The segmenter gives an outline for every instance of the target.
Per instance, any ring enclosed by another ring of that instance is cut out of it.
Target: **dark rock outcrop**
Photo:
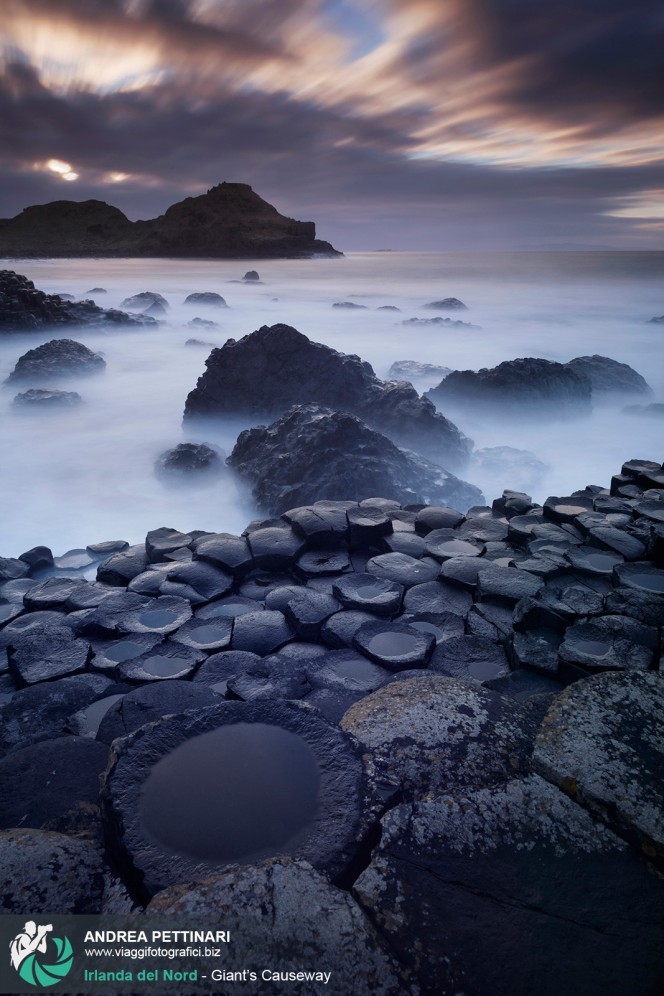
[[[438,378],[440,381],[452,372],[451,368],[409,360],[404,360],[400,361],[395,361],[391,366],[388,372],[388,378],[391,380],[405,380],[411,382],[417,380]]]
[[[243,281],[250,282],[260,282],[260,278],[258,272],[255,270],[249,270],[244,274]]]
[[[476,372],[471,370],[453,371],[436,387],[424,395],[437,404],[489,408],[499,413],[513,414],[535,409],[559,417],[590,412],[592,384],[588,376],[565,364],[538,358],[527,357],[504,362],[493,368],[483,368]]]
[[[59,376],[82,376],[98,373],[107,367],[103,357],[82,344],[70,339],[55,339],[28,351],[19,358],[7,381],[33,380],[44,380]]]
[[[17,394],[13,400],[13,406],[20,409],[63,409],[75,407],[82,403],[82,397],[76,392],[68,392],[59,390],[33,389]]]
[[[17,216],[4,222],[0,230],[0,256],[21,258],[36,256],[59,257],[131,257],[296,258],[316,255],[341,256],[329,243],[316,239],[314,223],[297,221],[284,217],[246,184],[223,182],[197,197],[189,197],[169,207],[163,215],[151,220],[132,222],[117,208],[97,200],[78,202],[61,200],[26,208]]]
[[[197,305],[207,307],[228,307],[224,298],[216,292],[195,292],[188,295],[185,299],[184,303]]]
[[[223,453],[217,448],[204,443],[183,443],[161,454],[155,464],[155,469],[158,474],[183,477],[193,474],[206,473],[221,473],[223,469]]]
[[[101,309],[90,300],[69,302],[57,295],[47,294],[35,288],[34,283],[22,275],[10,270],[0,270],[0,332],[30,332],[59,327],[102,326],[156,326],[156,320],[148,316],[130,315],[115,309]]]
[[[269,427],[261,426],[246,430],[240,434],[228,463],[251,483],[254,497],[260,506],[273,515],[321,499],[358,501],[380,494],[404,503],[456,504],[465,508],[482,500],[480,491],[413,453],[401,450],[386,437],[368,427],[356,416],[311,405],[295,406]]]
[[[630,405],[625,407],[621,413],[631,416],[650,418],[664,418],[664,403],[652,403],[647,405]]]
[[[567,363],[566,367],[586,376],[591,381],[593,397],[620,394],[634,394],[644,396],[652,396],[652,390],[643,377],[628,364],[622,363],[605,356],[594,354],[595,355],[577,357]]]
[[[448,317],[435,316],[431,318],[423,318],[415,317],[402,321],[401,324],[405,326],[436,326],[448,328],[467,329],[471,329],[476,330],[482,328],[481,327],[471,323],[463,321],[459,319],[455,320]]]
[[[168,309],[168,302],[162,295],[156,292],[146,291],[135,294],[127,298],[121,302],[121,307],[126,308],[132,311],[142,311],[149,308],[153,305],[157,304],[161,305],[164,309]]]
[[[228,340],[223,347],[213,350],[206,362],[206,370],[186,400],[185,417],[227,415],[278,416],[292,406],[310,403],[355,414],[373,428],[388,435],[399,445],[422,453],[429,458],[453,469],[463,468],[472,444],[453,424],[436,412],[431,402],[420,397],[412,386],[405,382],[383,382],[376,377],[370,365],[354,355],[345,355],[325,345],[313,342],[289,325],[278,324],[264,327],[238,341]]]
[[[467,305],[455,297],[449,297],[444,299],[426,304],[424,307],[434,310],[467,310]]]

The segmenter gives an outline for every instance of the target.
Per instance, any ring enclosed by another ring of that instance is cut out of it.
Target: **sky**
[[[12,217],[28,205],[59,199],[99,198],[117,206],[133,219],[154,217],[181,198],[199,194],[221,181],[246,182],[285,215],[316,222],[318,235],[341,249],[480,250],[583,246],[636,249],[664,249],[664,7],[660,0],[147,0],[0,0],[0,217]]]

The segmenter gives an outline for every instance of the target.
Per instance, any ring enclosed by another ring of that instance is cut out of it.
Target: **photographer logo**
[[[24,982],[40,987],[47,987],[57,983],[67,976],[73,964],[74,957],[71,944],[66,936],[62,937],[52,936],[53,924],[39,926],[33,921],[28,921],[23,928],[10,943],[10,958],[12,966]]]

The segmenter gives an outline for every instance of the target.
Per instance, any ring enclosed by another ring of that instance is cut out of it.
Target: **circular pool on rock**
[[[312,709],[297,702],[228,702],[204,710],[168,717],[117,742],[103,791],[105,823],[117,857],[130,871],[138,895],[149,896],[166,886],[214,875],[229,864],[250,863],[276,855],[302,858],[332,877],[341,873],[354,854],[363,788],[362,766],[350,738]]]
[[[276,726],[260,723],[237,723],[218,728],[187,740],[155,765],[143,786],[139,803],[140,820],[147,833],[158,843],[186,856],[207,861],[221,862],[252,861],[271,854],[292,842],[313,820],[317,806],[320,783],[319,768],[312,750],[302,737]]]

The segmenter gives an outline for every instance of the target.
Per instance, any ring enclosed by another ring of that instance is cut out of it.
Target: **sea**
[[[144,291],[156,291],[169,301],[168,317],[157,327],[143,330],[87,329],[0,336],[0,556],[16,556],[36,545],[48,545],[56,556],[96,541],[119,539],[140,543],[148,530],[161,526],[238,533],[260,513],[247,490],[229,471],[221,479],[176,487],[155,476],[154,465],[160,454],[183,441],[212,442],[229,454],[240,431],[253,423],[242,417],[195,427],[181,424],[185,400],[201,375],[211,348],[276,323],[290,324],[311,339],[367,360],[382,379],[395,361],[410,360],[456,369],[478,369],[519,357],[538,357],[565,362],[577,356],[600,354],[628,364],[644,376],[653,389],[652,401],[664,402],[664,325],[648,321],[664,313],[664,252],[583,252],[427,253],[379,251],[349,253],[338,259],[239,261],[135,259],[4,260],[0,266],[28,276],[40,290],[94,299],[101,307],[119,307],[126,297]],[[625,398],[596,405],[589,416],[560,420],[528,411],[502,419],[477,413],[455,414],[453,420],[489,458],[474,460],[462,476],[481,488],[489,502],[505,489],[526,490],[538,503],[593,483],[606,486],[626,459],[664,459],[662,420],[624,414]],[[68,411],[23,413],[11,407],[14,395],[25,388],[3,383],[22,353],[54,337],[72,337],[104,355],[106,372],[87,378],[58,378],[53,387],[80,392],[85,403]],[[409,318],[434,316],[424,305],[449,297],[461,299],[469,310],[443,313],[477,328],[401,324]],[[189,293],[214,290],[225,298],[228,309],[203,308],[183,303]],[[219,323],[215,328],[192,328],[188,324],[195,316]],[[438,377],[415,380],[419,392],[437,384]],[[258,270],[260,283],[241,280],[248,269]],[[356,309],[333,308],[342,301],[364,306]],[[192,337],[206,345],[184,345]],[[101,286],[107,293],[88,293]]]

